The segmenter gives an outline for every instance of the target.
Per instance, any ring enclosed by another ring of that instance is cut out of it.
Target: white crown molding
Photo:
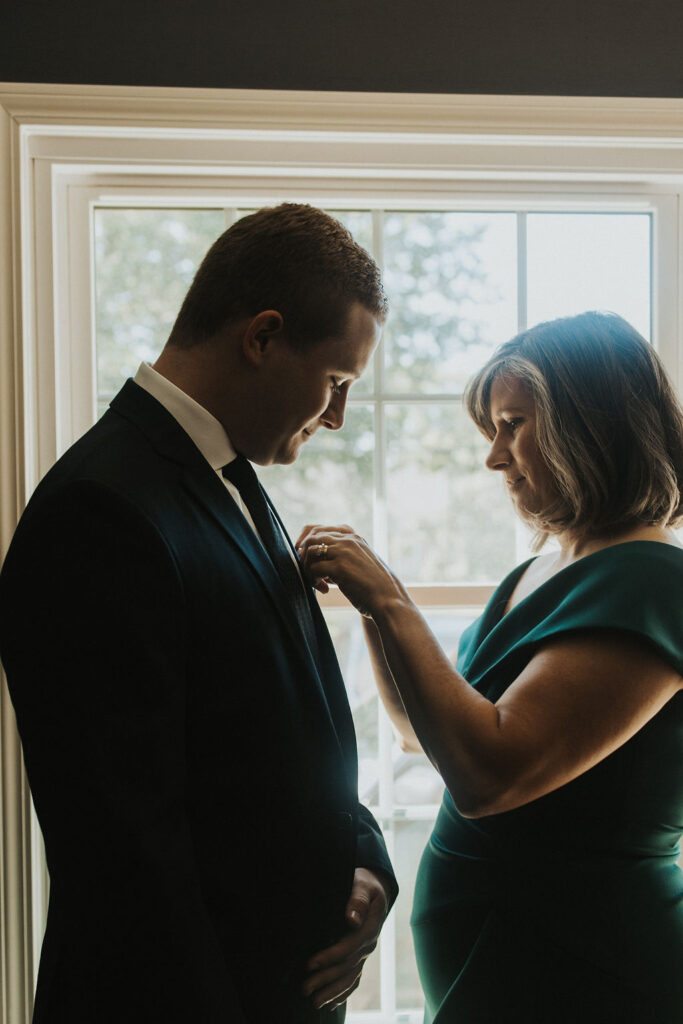
[[[498,136],[542,135],[683,140],[683,99],[646,99],[599,97],[509,96],[245,90],[116,87],[12,83],[0,83],[0,103],[17,124],[28,124],[160,126],[218,128],[249,128],[255,125],[264,130],[359,131]]]

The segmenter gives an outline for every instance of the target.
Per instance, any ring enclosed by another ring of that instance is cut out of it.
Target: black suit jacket
[[[274,568],[223,484],[173,417],[145,391],[129,380],[100,421],[64,455],[39,485],[20,522],[0,577],[0,648],[16,713],[31,787],[45,842],[52,889],[34,1015],[35,1024],[129,1024],[133,1022],[279,1022],[316,1020],[299,996],[304,960],[340,935],[354,867],[365,866],[393,875],[378,825],[357,799],[357,754],[350,710],[331,641],[312,591],[310,595],[322,665],[318,672]]]

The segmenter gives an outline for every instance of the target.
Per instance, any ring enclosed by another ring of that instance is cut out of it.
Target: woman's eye
[[[508,421],[507,420],[507,425],[512,432],[514,433],[522,421],[519,419],[513,419]]]
[[[335,378],[331,378],[331,389],[334,394],[340,394],[342,389],[341,385]]]

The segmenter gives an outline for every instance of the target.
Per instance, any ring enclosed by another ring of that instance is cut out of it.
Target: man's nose
[[[341,392],[333,395],[327,407],[320,418],[322,425],[328,429],[333,430],[338,430],[343,426],[348,392],[347,388],[343,388]]]

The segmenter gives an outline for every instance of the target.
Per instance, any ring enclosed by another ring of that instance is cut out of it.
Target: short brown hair
[[[285,203],[278,206],[261,209],[238,220],[216,240],[203,259],[182,305],[169,339],[169,343],[187,347],[209,339],[227,324],[244,316],[252,316],[271,308],[282,313],[285,333],[291,342],[305,346],[343,332],[350,307],[355,301],[361,303],[383,324],[387,313],[387,302],[376,263],[340,222],[324,212],[309,205]]]
[[[501,346],[468,385],[465,400],[469,413],[482,432],[491,439],[495,432],[489,411],[492,380],[500,376],[521,380],[529,389],[535,403],[537,444],[555,482],[557,497],[550,507],[528,517],[539,533],[540,543],[547,534],[571,531],[580,536],[610,536],[635,523],[676,527],[683,519],[683,410],[656,352],[629,323],[612,313],[589,312],[536,325]]]

